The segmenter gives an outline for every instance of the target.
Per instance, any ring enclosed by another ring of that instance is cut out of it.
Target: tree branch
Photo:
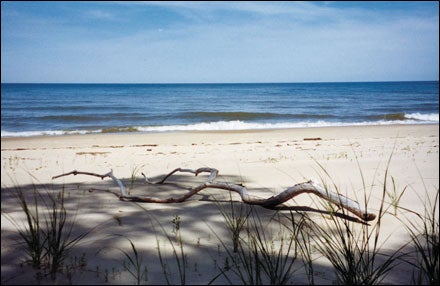
[[[87,175],[92,176],[99,177],[103,180],[104,178],[109,177],[119,186],[121,194],[121,196],[128,196],[127,191],[126,193],[125,188],[121,181],[113,175],[113,170],[107,173],[102,175],[94,173],[88,172],[86,172],[74,170],[73,171],[55,176],[52,177],[52,179],[56,179],[60,177],[71,175],[75,175],[75,176],[79,174],[83,175]]]
[[[120,199],[124,201],[151,203],[178,203],[183,202],[194,195],[207,188],[221,189],[233,192],[239,194],[243,202],[247,204],[264,206],[262,207],[273,209],[277,206],[303,193],[308,193],[316,195],[336,205],[349,211],[360,218],[366,221],[374,220],[376,215],[361,207],[359,203],[348,198],[340,194],[328,190],[324,188],[316,182],[312,181],[297,184],[287,189],[275,196],[270,197],[266,199],[256,197],[249,194],[247,188],[242,185],[218,182],[214,182],[218,174],[218,169],[204,167],[195,170],[189,169],[176,168],[161,180],[157,182],[152,182],[142,173],[146,183],[159,185],[163,183],[176,172],[192,173],[196,176],[201,173],[210,173],[206,182],[199,185],[191,189],[188,193],[178,197],[174,197],[163,199],[158,198],[134,196],[127,194],[124,186],[121,181],[114,176],[112,170],[108,173],[103,175],[87,172],[74,171],[56,176],[51,178],[54,179],[64,176],[81,174],[99,177],[102,179],[109,176],[119,187],[121,192]]]

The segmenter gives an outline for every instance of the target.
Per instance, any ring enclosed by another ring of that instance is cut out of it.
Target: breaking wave
[[[372,121],[352,122],[336,122],[323,120],[319,120],[295,122],[288,122],[266,123],[244,121],[240,120],[218,121],[176,125],[139,126],[107,127],[101,129],[87,130],[72,130],[64,131],[60,130],[44,131],[35,131],[15,132],[1,131],[1,137],[20,137],[39,136],[62,135],[79,134],[102,133],[117,133],[140,132],[162,132],[185,131],[218,131],[251,130],[277,129],[296,128],[328,127],[347,126],[385,125],[402,124],[431,124],[439,122],[439,114],[422,114],[418,113],[404,114],[399,113],[397,114],[391,114],[384,116],[376,116],[376,120]]]

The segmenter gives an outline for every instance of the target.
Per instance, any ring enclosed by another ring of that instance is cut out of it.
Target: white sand
[[[87,265],[74,271],[70,279],[65,270],[54,283],[48,278],[43,278],[42,283],[104,284],[132,284],[136,282],[124,269],[122,262],[126,258],[119,248],[131,253],[130,243],[122,235],[132,240],[143,255],[143,262],[148,268],[148,284],[166,284],[157,252],[157,239],[165,257],[172,249],[163,231],[172,236],[173,219],[177,214],[181,220],[181,232],[188,261],[186,284],[207,284],[219,271],[217,266],[223,267],[227,255],[213,231],[229,244],[230,238],[215,200],[230,200],[227,192],[219,190],[207,190],[180,204],[137,204],[119,201],[114,195],[101,191],[87,192],[91,187],[118,192],[117,186],[108,178],[102,181],[98,178],[87,176],[70,176],[52,180],[52,176],[75,170],[104,174],[111,171],[129,187],[132,174],[137,175],[132,194],[154,197],[167,197],[184,193],[182,186],[194,186],[206,180],[206,175],[194,178],[189,174],[178,174],[173,182],[177,184],[158,187],[143,185],[141,171],[149,177],[161,177],[177,167],[196,169],[200,167],[212,167],[220,170],[218,181],[244,184],[254,196],[268,197],[298,183],[314,178],[331,186],[335,184],[344,195],[363,202],[363,180],[370,198],[369,211],[378,212],[387,161],[392,156],[388,171],[390,183],[392,175],[398,191],[407,188],[399,206],[423,213],[426,198],[433,199],[439,186],[439,125],[398,125],[393,126],[379,126],[295,129],[239,132],[193,132],[149,134],[111,134],[1,139],[1,153],[2,211],[22,220],[19,206],[6,191],[17,185],[29,192],[29,184],[45,185],[58,190],[64,186],[67,192],[66,198],[68,210],[79,210],[74,232],[78,233],[99,225],[67,258],[66,265],[75,265],[75,258],[84,255]],[[36,284],[35,269],[21,262],[27,259],[22,246],[17,246],[13,240],[16,230],[3,214],[1,220],[2,284]],[[384,248],[392,250],[408,241],[408,236],[399,221],[390,215],[384,218],[382,228],[384,238],[391,235]],[[315,283],[331,284],[335,278],[332,267],[323,257],[316,260]],[[410,282],[412,267],[401,263],[384,282],[403,284]],[[322,199],[303,194],[288,206],[306,206],[323,210]],[[298,260],[299,271],[290,279],[291,283],[308,283],[302,267]],[[168,258],[172,274],[171,283],[180,283],[175,266],[175,260],[172,255]],[[273,211],[259,208],[263,218],[268,220]],[[323,218],[320,213],[310,212],[311,217]],[[216,283],[229,283],[222,275]],[[238,203],[240,197],[233,193],[232,198]],[[224,201],[220,206],[229,207]]]

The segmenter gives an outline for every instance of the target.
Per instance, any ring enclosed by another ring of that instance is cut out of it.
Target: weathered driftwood
[[[87,175],[99,177],[102,179],[109,177],[119,186],[121,194],[119,197],[122,200],[127,201],[151,203],[178,203],[183,202],[192,196],[207,188],[221,189],[238,193],[245,204],[258,205],[268,208],[274,208],[278,205],[282,204],[296,196],[305,193],[310,193],[318,196],[336,205],[349,211],[365,221],[369,221],[375,219],[376,215],[367,211],[359,203],[348,198],[342,195],[328,190],[324,188],[316,182],[310,181],[297,184],[285,190],[277,195],[264,199],[253,196],[249,194],[247,188],[242,185],[219,182],[215,181],[219,170],[212,168],[200,168],[195,170],[178,168],[168,174],[161,180],[157,182],[152,182],[142,173],[147,184],[162,184],[171,176],[177,172],[182,172],[191,173],[196,176],[201,173],[210,173],[206,182],[199,185],[193,188],[187,193],[179,197],[173,197],[164,199],[140,196],[132,196],[127,193],[123,184],[119,179],[114,176],[112,171],[102,175],[94,173],[77,171],[76,170],[56,176],[52,177],[52,179],[70,175]]]
[[[125,188],[122,182],[117,178],[113,175],[113,170],[105,174],[101,175],[95,173],[85,172],[75,170],[70,172],[55,176],[52,177],[52,179],[55,179],[63,176],[74,175],[78,175],[78,174],[94,176],[99,177],[102,179],[109,177],[119,186],[121,193],[121,197],[128,196],[129,196],[125,189]]]

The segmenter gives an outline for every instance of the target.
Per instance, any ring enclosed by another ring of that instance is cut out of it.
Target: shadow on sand
[[[130,268],[128,258],[121,252],[134,253],[127,239],[132,241],[142,258],[141,263],[142,284],[181,284],[178,262],[186,258],[185,275],[185,284],[206,284],[219,274],[213,284],[241,284],[240,280],[231,281],[224,275],[219,275],[231,261],[228,261],[228,255],[218,237],[227,245],[231,246],[231,236],[219,209],[237,208],[242,204],[239,196],[226,191],[206,189],[181,203],[169,204],[141,203],[126,202],[118,200],[119,188],[109,179],[102,180],[97,179],[95,183],[61,183],[26,185],[1,188],[2,227],[1,234],[1,284],[136,284],[136,278],[125,269]],[[16,230],[2,214],[7,214],[22,222],[24,217],[14,194],[18,190],[23,191],[31,202],[35,191],[53,194],[65,190],[64,204],[74,222],[73,233],[79,234],[93,230],[69,254],[55,281],[50,279],[44,266],[40,269],[34,269],[26,262],[27,256]],[[145,185],[141,179],[134,181],[123,179],[122,181],[133,195],[167,198],[173,196],[178,196],[206,180],[205,176],[177,175],[162,185]],[[286,205],[270,209],[257,206],[253,207],[265,225],[269,225],[276,213],[292,213],[299,218],[304,213],[321,217],[329,212],[305,206],[290,206]],[[314,284],[333,284],[336,278],[332,266],[326,261],[322,259],[314,261]],[[296,270],[288,282],[293,284],[309,284],[309,280],[305,272],[303,264],[299,258],[295,263]],[[385,281],[402,282],[402,273],[392,271]],[[218,179],[227,182],[238,182],[240,178],[233,176],[223,176]],[[176,218],[180,221],[178,226],[183,245],[180,245],[176,236]],[[355,221],[359,219],[337,212],[338,217]],[[252,189],[252,194],[267,193],[264,189]],[[160,263],[158,250],[160,250],[165,266]],[[410,277],[411,273],[405,273],[403,277]],[[151,178],[158,181],[161,177]]]

